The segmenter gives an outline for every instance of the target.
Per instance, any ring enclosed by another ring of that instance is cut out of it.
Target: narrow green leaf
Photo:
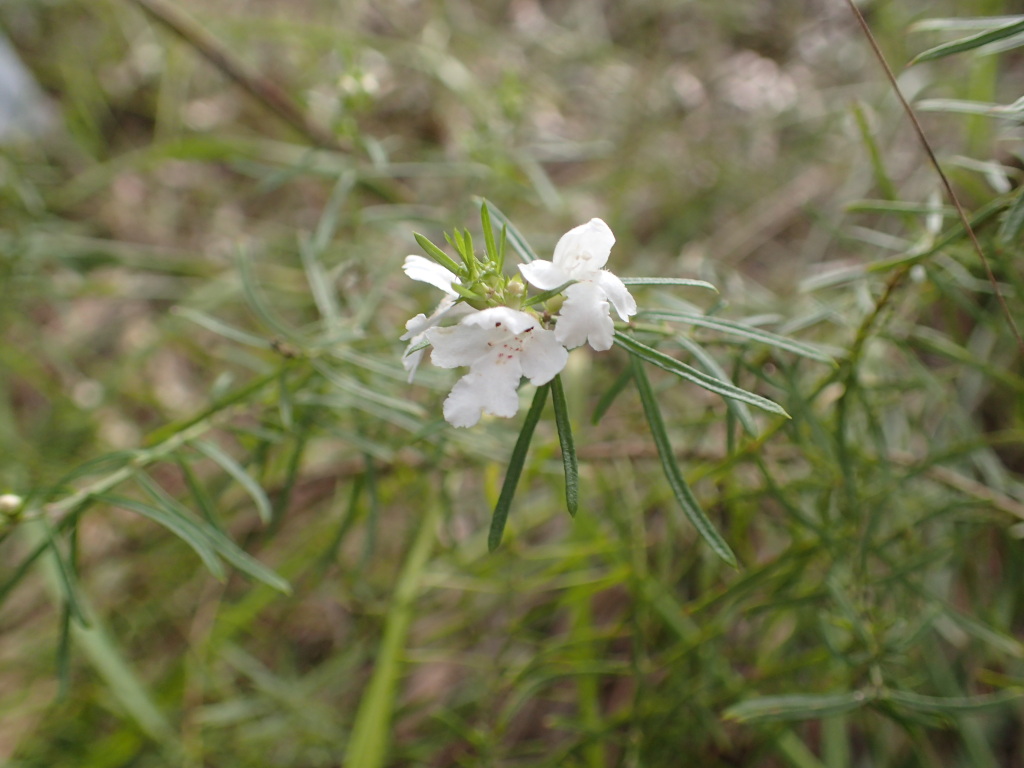
[[[225,571],[209,541],[209,536],[202,530],[197,522],[164,507],[147,504],[130,498],[113,495],[98,496],[96,501],[118,508],[138,514],[167,529],[195,551],[209,571],[219,580],[223,581],[226,577]]]
[[[1019,33],[1024,32],[1024,19],[1018,16],[1016,20],[986,31],[936,46],[919,54],[910,61],[908,66],[975,49]]]
[[[414,237],[425,253],[446,269],[459,276],[462,271],[457,263],[443,251],[422,234],[414,233]]]
[[[914,107],[920,111],[945,112],[949,113],[991,116],[997,116],[1000,105],[996,103],[956,99],[946,99],[936,98],[934,99],[925,99],[915,102]]]
[[[732,398],[769,412],[775,413],[790,418],[787,412],[779,405],[768,399],[747,391],[709,375],[676,360],[616,330],[615,335],[615,343],[641,359],[719,395],[723,397]]]
[[[360,380],[347,376],[329,365],[320,361],[315,361],[313,365],[314,369],[336,388],[351,395],[359,400],[368,402],[377,403],[395,411],[409,414],[418,417],[424,415],[425,411],[422,406],[407,400],[392,397],[381,392]],[[429,346],[429,342],[424,342],[423,347]]]
[[[544,291],[531,297],[522,303],[522,307],[529,307],[541,303],[562,293],[569,286],[578,281],[570,280],[555,288]]]
[[[571,516],[575,516],[578,508],[578,461],[572,433],[569,412],[560,375],[556,375],[551,383],[553,405],[562,456],[565,481],[565,489],[567,509]]]
[[[214,443],[202,440],[193,440],[190,444],[201,453],[216,463],[245,489],[252,499],[262,522],[269,523],[271,519],[272,509],[270,502],[265,492],[258,482],[237,462]]]
[[[468,229],[464,229],[462,233],[462,238],[464,246],[464,250],[467,263],[473,265],[471,272],[478,274],[477,266],[479,266],[471,233]]]
[[[739,567],[735,555],[702,510],[679,469],[667,434],[662,416],[639,355],[630,354],[632,369],[647,421],[656,446],[665,476],[681,509],[707,543],[720,558],[733,567]]]
[[[274,589],[288,595],[292,591],[289,583],[275,572],[239,548],[215,523],[196,519],[186,507],[169,495],[147,475],[138,472],[135,479],[159,506],[167,510],[180,522],[189,526],[195,531],[195,536],[213,551],[218,556],[244,573]],[[218,561],[217,568],[221,567]]]
[[[793,768],[826,768],[827,764],[820,761],[801,739],[791,730],[784,730],[776,736],[776,745],[779,751],[786,759]],[[828,768],[848,768],[844,763],[837,763]]]
[[[843,207],[846,212],[885,213],[923,215],[939,212],[946,216],[956,215],[956,209],[951,206],[935,206],[925,203],[916,203],[893,200],[861,199],[846,203]]]
[[[882,694],[881,698],[910,710],[934,714],[962,714],[1000,707],[1024,697],[1024,689],[1009,689],[990,694],[960,697],[934,697],[911,692],[886,689]]]
[[[998,231],[997,238],[1002,245],[1007,246],[1020,242],[1021,233],[1024,228],[1024,187],[1017,189],[1015,199],[1005,214]]]
[[[723,381],[728,381],[728,376],[715,359],[702,347],[684,336],[676,336],[673,340],[691,354],[709,374]],[[749,435],[754,435],[757,431],[752,415],[745,403],[730,398],[726,400],[727,406]]]
[[[176,463],[182,473],[185,483],[194,502],[200,513],[200,517],[207,523],[220,530],[221,528],[218,516],[216,503],[193,469],[190,462],[179,452],[175,457]],[[148,480],[148,476],[140,473],[136,477],[144,477]],[[154,481],[153,486],[159,488]]]
[[[1007,15],[1003,16],[929,18],[913,23],[907,30],[911,32],[932,31],[951,31],[970,32],[991,30],[995,27],[1024,20],[1024,16],[1018,15]]]
[[[180,765],[184,758],[180,751],[178,732],[172,727],[109,636],[96,612],[89,605],[85,594],[81,598],[81,610],[87,619],[86,623],[72,623],[70,627],[72,638],[105,686],[112,702],[116,702],[124,716],[138,726],[143,733],[152,738],[167,749],[166,764]],[[36,519],[18,527],[26,538],[26,543],[33,548],[43,545],[54,556],[41,561],[48,593],[61,598],[61,576],[55,571],[60,567],[54,560],[58,555],[56,549],[49,546],[48,520]]]
[[[44,519],[38,521],[48,543],[63,594],[64,603],[71,615],[79,624],[87,625],[86,615],[79,601],[76,584],[76,576],[72,562],[68,561],[59,546],[48,521]]]
[[[484,296],[469,289],[458,283],[452,283],[451,288],[463,298],[469,301],[486,302],[487,300]]]
[[[0,585],[0,606],[6,600],[7,596],[21,581],[28,573],[37,560],[51,547],[50,540],[43,540],[41,544],[37,545],[17,566],[10,571],[10,577]]]
[[[312,250],[316,254],[322,253],[336,233],[341,210],[356,182],[356,174],[350,170],[346,170],[340,175],[322,212],[311,241]]]
[[[740,322],[682,311],[658,310],[641,312],[641,316],[653,319],[680,322],[707,328],[778,348],[800,356],[834,365],[835,361],[828,355],[811,345],[796,341]]]
[[[497,271],[502,274],[503,271],[506,257],[507,235],[507,226],[503,224],[502,228],[500,241],[498,250]]]
[[[862,691],[850,691],[834,694],[796,694],[753,698],[728,708],[724,714],[725,718],[741,722],[793,721],[800,720],[817,719],[852,711],[861,707],[868,703],[874,698],[873,694]]]
[[[493,513],[488,539],[488,551],[494,551],[500,544],[510,508],[524,465],[530,442],[543,410],[548,391],[551,387],[551,383],[538,387],[510,458],[503,486]]]
[[[288,381],[287,371],[282,369],[280,373],[278,387],[278,408],[281,420],[281,425],[284,431],[291,432],[294,428],[294,407],[293,394]]]
[[[497,264],[499,261],[499,254],[496,245],[489,210],[486,201],[481,201],[480,215],[481,217],[481,225],[483,232],[487,257],[491,261]]]
[[[718,294],[718,290],[712,283],[702,280],[678,278],[650,277],[623,277],[621,279],[624,285],[643,285],[666,286],[695,287],[710,290]]]
[[[317,256],[317,252],[311,242],[304,239],[299,244],[299,255],[314,302],[321,317],[331,323],[337,323],[341,317],[341,311],[337,297],[337,292]]]
[[[855,100],[852,106],[852,112],[862,140],[866,147],[877,186],[884,197],[888,200],[895,200],[899,196],[890,176],[881,150],[878,145],[871,127],[863,102]]]
[[[488,204],[492,216],[502,224],[506,232],[508,240],[523,262],[530,262],[539,258],[519,231],[502,212],[498,208],[488,201],[484,201]]]
[[[295,331],[280,319],[270,307],[253,275],[249,255],[240,248],[237,253],[236,263],[241,280],[243,292],[250,307],[260,320],[269,328],[286,339],[292,340],[296,338]]]
[[[263,349],[271,349],[271,344],[269,340],[261,336],[249,333],[233,327],[201,311],[189,307],[178,306],[171,308],[171,313],[183,318],[225,338],[247,345]]]
[[[59,682],[58,697],[63,700],[69,693],[71,681],[71,649],[72,611],[66,602],[62,607],[60,624],[59,637],[56,653],[56,660],[55,665]]]

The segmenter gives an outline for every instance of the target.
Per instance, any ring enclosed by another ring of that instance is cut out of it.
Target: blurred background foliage
[[[493,0],[216,0],[6,0],[0,7],[8,88],[0,137],[0,489],[27,497],[26,514],[0,531],[0,753],[10,766],[671,766],[681,764],[783,766],[1010,766],[1024,764],[1024,682],[1022,368],[1007,318],[848,7],[823,0]],[[417,230],[429,236],[476,221],[475,194],[496,202],[543,256],[568,227],[600,215],[618,235],[610,266],[619,274],[707,278],[722,292],[636,290],[640,305],[706,312],[819,344],[839,361],[834,368],[693,326],[660,347],[684,360],[707,349],[735,382],[782,403],[793,420],[757,415],[758,435],[745,435],[719,399],[652,371],[652,380],[685,476],[742,563],[738,572],[722,565],[678,514],[630,385],[596,425],[593,410],[628,366],[625,355],[573,356],[564,377],[580,446],[582,503],[574,521],[564,513],[557,434],[542,421],[501,549],[488,556],[484,537],[519,420],[454,431],[439,418],[450,375],[428,370],[406,385],[398,338],[407,319],[435,299],[399,272]],[[1020,185],[1020,123],[944,110],[921,117],[977,228],[1011,312],[1021,324],[1020,236],[999,238]],[[1009,0],[882,0],[860,4],[909,98],[1007,104],[1020,97],[1020,55],[963,55],[903,68],[915,54],[952,37],[949,30],[907,30],[927,17],[1013,14]]]

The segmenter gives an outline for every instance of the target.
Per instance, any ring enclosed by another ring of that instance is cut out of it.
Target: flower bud
[[[0,514],[8,516],[14,516],[21,508],[24,502],[23,498],[15,494],[8,493],[0,495]]]

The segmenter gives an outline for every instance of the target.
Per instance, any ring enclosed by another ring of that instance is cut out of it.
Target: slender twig
[[[224,45],[198,22],[188,16],[176,6],[163,0],[129,0],[144,11],[153,19],[173,32],[197,51],[218,69],[271,111],[318,147],[338,151],[348,151],[331,132],[311,120],[300,107],[283,89],[270,79],[253,73]]]
[[[936,156],[913,109],[902,93],[895,76],[879,46],[865,19],[853,0],[845,0],[857,20],[877,59],[881,65],[892,88],[911,123],[919,141],[941,181],[946,193],[956,210],[963,226],[985,270],[999,304],[1016,340],[1019,353],[1024,357],[1024,341],[1001,291],[995,276],[964,210]]]

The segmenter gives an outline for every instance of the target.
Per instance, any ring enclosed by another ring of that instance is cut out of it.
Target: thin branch
[[[1019,353],[1024,357],[1024,340],[1014,320],[1004,296],[1000,290],[995,276],[964,210],[936,156],[913,109],[902,93],[897,81],[865,19],[853,0],[845,0],[857,20],[877,59],[884,69],[887,78],[903,109],[909,118],[917,137],[939,177],[948,197],[953,204],[964,228],[985,270],[999,304],[1016,340]]]

